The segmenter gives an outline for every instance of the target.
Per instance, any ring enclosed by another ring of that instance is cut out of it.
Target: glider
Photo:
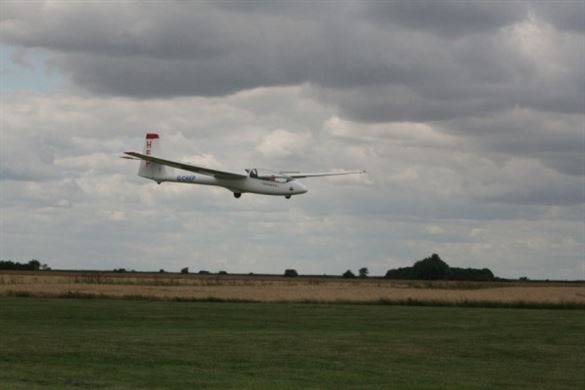
[[[132,152],[125,152],[123,158],[135,160],[141,160],[138,175],[145,178],[153,180],[159,184],[163,182],[171,182],[218,186],[226,188],[234,194],[235,198],[240,198],[243,193],[251,193],[267,195],[283,196],[288,199],[293,195],[298,195],[308,192],[307,188],[295,179],[303,178],[357,174],[365,173],[365,170],[340,171],[307,173],[288,171],[275,172],[258,168],[246,169],[245,173],[237,173],[208,168],[188,163],[180,162],[161,158],[156,155],[160,153],[160,136],[156,133],[146,133],[144,153]],[[167,167],[173,168],[181,171],[171,172]]]

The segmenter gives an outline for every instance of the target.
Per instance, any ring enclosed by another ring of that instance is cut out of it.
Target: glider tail
[[[160,183],[159,179],[163,179],[166,175],[166,171],[165,166],[147,161],[141,160],[139,168],[138,175],[142,177],[154,180]],[[159,134],[155,133],[147,133],[145,139],[144,154],[159,157],[161,156],[161,151]]]

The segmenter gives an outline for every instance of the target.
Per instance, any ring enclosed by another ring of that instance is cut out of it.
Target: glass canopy
[[[245,170],[248,172],[250,177],[268,181],[280,182],[284,183],[292,180],[293,179],[281,173],[272,171],[267,169],[259,168],[253,168]]]

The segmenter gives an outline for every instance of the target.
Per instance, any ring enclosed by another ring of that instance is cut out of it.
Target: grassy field
[[[353,279],[318,277],[307,277],[289,278],[269,276],[205,275],[194,275],[146,273],[126,273],[120,274],[101,272],[88,273],[80,272],[16,272],[2,271],[0,275],[0,295],[50,297],[71,296],[124,297],[142,297],[147,299],[218,300],[237,300],[267,302],[374,302],[378,301],[391,302],[415,301],[425,303],[473,303],[501,304],[521,306],[525,304],[585,308],[585,283],[526,283],[496,282],[396,281],[377,278]]]
[[[231,388],[266,389],[328,388],[417,389],[486,389],[503,388],[526,389],[585,389],[585,312],[581,310],[542,310],[354,305],[182,302],[111,299],[61,299],[0,297],[0,389],[72,389],[76,388],[141,389]]]

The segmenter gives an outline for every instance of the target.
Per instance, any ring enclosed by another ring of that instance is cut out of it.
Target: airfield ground
[[[216,300],[270,302],[360,302],[449,304],[495,305],[572,306],[585,308],[585,283],[481,282],[445,282],[395,281],[378,278],[346,279],[327,277],[296,277],[290,278],[270,276],[228,275],[206,275],[159,273],[58,272],[26,272],[0,271],[0,296],[73,297],[104,297],[179,300]]]
[[[313,388],[356,389],[490,389],[503,388],[526,389],[585,389],[583,370],[585,351],[585,314],[583,310],[543,309],[434,307],[384,305],[203,302],[180,302],[157,300],[99,299],[66,299],[0,296],[0,389],[68,389],[91,388],[118,389],[181,389],[194,388],[283,389]]]
[[[59,272],[26,272],[0,271],[0,389],[72,388],[155,389],[216,388],[389,388],[404,389],[459,388],[490,389],[496,388],[555,389],[585,388],[582,368],[585,363],[585,283],[496,282],[492,283],[392,281],[377,278],[357,279],[231,275],[205,275],[158,273]]]

